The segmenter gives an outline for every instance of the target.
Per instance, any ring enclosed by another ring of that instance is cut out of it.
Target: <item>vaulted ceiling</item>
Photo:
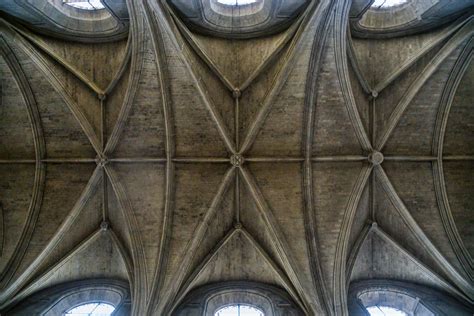
[[[1,71],[0,162],[0,309],[7,310],[39,291],[58,284],[86,279],[107,278],[125,281],[130,285],[133,315],[169,315],[192,290],[209,283],[242,280],[272,284],[284,289],[303,312],[309,315],[348,315],[347,296],[350,284],[362,280],[389,279],[431,287],[469,305],[474,301],[474,89],[473,47],[474,19],[467,6],[420,27],[416,32],[405,25],[389,36],[383,34],[378,23],[373,35],[361,36],[371,19],[358,23],[373,1],[336,1],[323,0],[304,3],[284,23],[284,27],[237,38],[198,32],[171,1],[127,1],[128,13],[117,5],[114,12],[121,12],[116,33],[84,34],[79,27],[57,37],[48,24],[38,29],[14,12],[15,0],[5,7],[0,22]]]

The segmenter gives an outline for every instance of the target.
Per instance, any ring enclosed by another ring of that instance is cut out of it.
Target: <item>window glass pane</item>
[[[403,4],[407,2],[407,0],[375,0],[372,5],[372,7],[379,8],[386,8],[396,6]]]
[[[229,5],[242,5],[249,4],[257,2],[257,0],[217,0],[217,2],[222,4]]]
[[[100,0],[63,0],[63,3],[70,6],[80,9],[87,10],[98,10],[103,9],[105,8],[101,2]]]
[[[382,306],[372,306],[367,308],[367,310],[371,316],[408,316],[406,313],[400,310],[394,308]]]
[[[237,304],[239,305],[233,305],[224,307],[218,310],[215,314],[215,316],[265,316],[263,312],[261,310],[251,306],[247,305],[243,305]]]
[[[66,311],[65,315],[70,316],[110,316],[114,310],[115,309],[112,305],[104,303],[87,303],[89,304],[84,304],[71,309],[67,312]]]

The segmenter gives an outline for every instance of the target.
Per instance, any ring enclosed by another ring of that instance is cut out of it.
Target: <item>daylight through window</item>
[[[229,5],[234,5],[236,6],[250,4],[257,2],[257,0],[217,0],[217,2],[222,4]]]
[[[407,0],[375,0],[372,5],[372,7],[377,8],[387,8],[391,7],[398,6],[407,2]]]
[[[400,310],[394,308],[383,306],[372,306],[367,308],[367,310],[371,316],[408,316],[406,313]]]
[[[63,4],[65,4],[79,9],[86,10],[100,10],[105,8],[103,4],[102,4],[100,0],[63,0]]]
[[[218,310],[214,315],[215,316],[265,316],[263,312],[259,309],[248,305],[236,304],[238,305],[233,305],[224,307]]]
[[[68,316],[110,316],[113,312],[115,309],[115,307],[109,304],[105,303],[88,303],[73,308],[66,312],[65,315]]]

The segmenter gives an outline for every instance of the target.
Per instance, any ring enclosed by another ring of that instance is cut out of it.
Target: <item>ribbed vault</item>
[[[351,0],[313,1],[284,31],[267,36],[238,40],[199,34],[190,29],[165,1],[127,1],[130,22],[128,38],[108,43],[74,43],[44,36],[9,19],[0,20],[1,75],[0,160],[0,308],[6,311],[36,292],[58,284],[93,278],[108,278],[129,282],[133,315],[171,315],[194,289],[205,284],[232,281],[264,282],[284,289],[300,310],[309,315],[349,315],[347,298],[350,282],[370,279],[392,279],[434,288],[471,307],[473,302],[473,246],[474,130],[472,53],[474,26],[472,16],[465,16],[426,33],[382,40],[353,38],[348,32]]]

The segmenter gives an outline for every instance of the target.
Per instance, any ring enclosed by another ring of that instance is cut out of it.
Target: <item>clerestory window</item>
[[[409,316],[404,312],[395,308],[384,306],[370,306],[372,307],[367,307],[367,310],[371,316]]]
[[[255,3],[258,1],[256,0],[217,0],[217,2],[226,5],[238,6],[245,5]]]
[[[234,305],[226,306],[219,309],[215,312],[214,316],[265,316],[262,310],[259,309],[255,307],[248,305],[240,304],[236,304]]]
[[[377,8],[375,9],[382,8],[388,8],[398,6],[404,4],[408,2],[408,0],[375,0],[372,5],[372,8]]]
[[[84,10],[90,10],[88,11],[95,10],[100,10],[105,8],[101,1],[102,0],[63,0],[63,4],[79,9]]]
[[[63,315],[67,316],[110,316],[114,312],[115,308],[114,306],[106,303],[88,303],[86,304],[80,305],[73,308],[68,311]]]

